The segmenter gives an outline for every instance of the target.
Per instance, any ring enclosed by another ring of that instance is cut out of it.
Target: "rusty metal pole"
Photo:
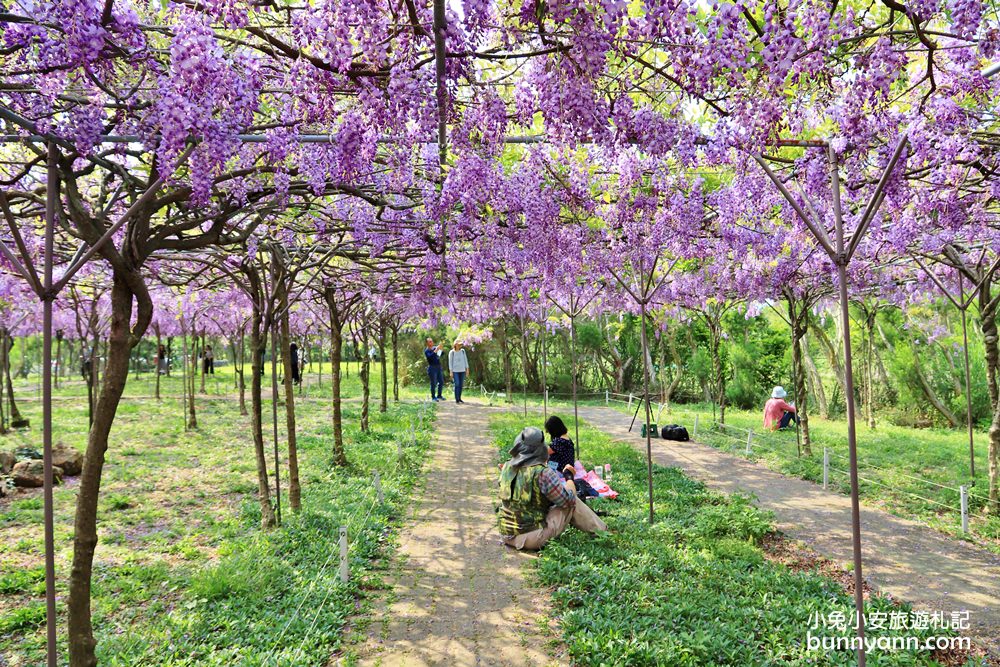
[[[46,596],[47,666],[53,667],[57,666],[56,605],[55,596],[53,483],[52,442],[52,385],[51,364],[52,360],[53,284],[53,258],[55,211],[58,201],[58,186],[57,157],[54,143],[48,144],[43,280],[43,291],[41,295],[43,310],[42,397],[43,465],[44,529]]]
[[[572,398],[574,409],[575,441],[578,460],[583,460],[581,452],[581,446],[579,432],[578,393],[577,379],[578,367],[576,345],[576,335],[575,318],[577,313],[573,304],[573,298],[571,294],[570,311],[570,333],[572,373]]]
[[[642,351],[643,378],[644,382],[645,417],[646,425],[645,431],[646,439],[647,467],[647,477],[649,512],[649,524],[654,523],[654,509],[653,490],[651,444],[651,408],[649,398],[650,387],[649,367],[647,363],[648,353],[648,342],[646,330],[646,302],[644,299],[640,304],[640,327]]]
[[[856,654],[858,667],[865,667],[866,657],[864,644],[865,628],[860,513],[856,427],[856,408],[854,398],[853,373],[851,349],[849,307],[849,299],[847,285],[847,267],[851,257],[845,252],[843,219],[840,197],[839,164],[833,149],[828,149],[835,222],[836,263],[838,274],[840,307],[842,320],[845,374],[845,400],[847,414],[851,499],[852,537],[854,589],[855,604],[857,615],[857,636],[859,643]]]
[[[547,411],[548,406],[547,377],[547,339],[546,335],[547,331],[546,323],[547,319],[547,315],[544,308],[540,311],[542,316],[540,333],[542,349],[542,372],[543,406],[543,419],[547,421],[548,416]]]

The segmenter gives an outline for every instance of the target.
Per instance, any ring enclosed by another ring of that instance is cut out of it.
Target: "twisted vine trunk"
[[[808,419],[808,391],[806,383],[806,371],[803,361],[804,337],[808,328],[808,303],[796,301],[790,290],[785,292],[788,304],[789,321],[791,325],[792,339],[792,369],[795,397],[797,402],[796,411],[799,422],[799,430],[802,441],[802,451],[807,458],[812,456],[811,442]]]
[[[127,380],[131,353],[149,322],[138,317],[135,333],[130,330],[134,293],[127,283],[127,279],[115,272],[111,292],[111,320],[105,370],[99,396],[96,401],[78,490],[74,524],[73,557],[69,583],[69,594],[67,604],[70,665],[74,667],[93,667],[97,664],[90,607],[92,566],[98,541],[97,528],[97,509],[103,468],[112,424]],[[138,270],[130,279],[141,281]]]
[[[506,392],[506,398],[507,402],[512,401],[513,393],[513,382],[511,361],[510,357],[512,352],[509,348],[506,327],[506,323],[502,323],[500,331],[501,335],[500,340],[502,354],[503,368]]]
[[[262,413],[262,377],[264,348],[266,344],[266,335],[263,331],[262,314],[255,298],[251,321],[252,376],[251,383],[251,427],[258,477],[258,498],[262,516],[261,523],[263,529],[270,529],[276,525],[276,517],[271,501],[266,457],[263,436]],[[254,294],[260,293],[254,290]]]
[[[360,422],[360,428],[363,433],[370,432],[370,363],[371,359],[368,349],[369,343],[367,329],[362,327],[362,339],[363,353],[359,365],[359,378],[362,384],[362,408]]]
[[[190,355],[188,354],[187,337],[186,332],[182,332],[182,340],[185,368],[188,368],[190,358],[190,367],[185,378],[185,387],[187,402],[187,413],[186,428],[190,430],[197,430],[197,419],[195,402],[194,398],[195,386],[195,375],[197,362],[196,355],[196,350],[192,349]],[[193,336],[192,347],[197,337]]]
[[[5,343],[6,339],[6,328],[0,328],[0,372],[6,373],[9,362],[9,349]],[[6,418],[3,408],[4,403],[3,388],[3,383],[0,383],[0,435],[6,435],[8,432],[6,422]]]
[[[4,364],[4,373],[9,411],[10,424],[15,428],[24,421],[15,401],[9,362],[10,354],[14,344],[9,332],[5,330],[3,342],[5,363]]]
[[[343,341],[343,324],[341,312],[337,302],[337,297],[333,289],[328,288],[324,293],[330,317],[331,333],[331,349],[332,417],[334,436],[332,455],[332,465],[343,466],[348,465],[343,438],[343,422],[341,388],[341,364]]]
[[[245,397],[245,333],[241,331],[239,339],[239,347],[238,370],[236,370],[238,377],[239,400],[240,416],[247,416],[248,414]]]
[[[206,345],[207,343],[204,329],[201,336],[199,352],[200,351],[199,359],[200,383],[200,393],[204,394],[206,391],[206,368],[207,358]]]
[[[278,304],[281,311],[280,327],[283,368],[283,385],[285,397],[285,409],[288,450],[289,484],[289,503],[293,513],[298,513],[301,508],[301,491],[297,455],[296,420],[294,398],[295,394],[292,379],[293,372],[290,345],[290,327],[288,309],[288,297],[287,286],[284,280],[278,280]]]
[[[63,333],[61,329],[56,332],[56,349],[54,357],[56,362],[56,372],[52,375],[55,390],[59,388],[59,372],[62,366],[61,351],[62,349]]]
[[[393,390],[393,401],[397,403],[399,402],[399,383],[398,360],[398,326],[394,325],[392,328],[391,337],[392,354]]]
[[[386,338],[385,334],[387,325],[385,319],[381,319],[379,323],[378,334],[378,347],[381,369],[380,382],[381,380],[380,393],[380,402],[379,411],[383,413],[387,412],[388,404],[388,372],[386,356]]]
[[[1000,391],[998,391],[998,371],[1000,371],[1000,344],[996,319],[998,306],[997,299],[992,297],[991,280],[986,279],[980,289],[979,295],[980,317],[980,327],[983,334],[989,396],[993,413],[988,434],[988,450],[989,500],[988,507],[990,514],[1000,514],[1000,494],[997,487],[1000,482]]]
[[[725,425],[725,372],[721,355],[721,342],[722,336],[721,317],[706,315],[705,319],[710,333],[710,349],[713,369],[714,399],[719,408],[719,422]]]
[[[821,377],[809,352],[809,348],[807,335],[804,335],[801,340],[801,356],[805,364],[806,370],[806,376],[810,395],[816,399],[820,413],[823,418],[829,418],[829,409]]]
[[[876,353],[874,341],[875,326],[877,314],[877,307],[873,307],[870,312],[865,309],[865,342],[864,368],[865,380],[865,415],[869,429],[876,430],[875,405],[874,370],[876,362]]]
[[[160,389],[161,379],[160,366],[161,362],[160,358],[161,340],[161,336],[159,327],[157,324],[155,327],[156,338],[155,375],[155,398],[157,401],[161,400],[161,393]]]

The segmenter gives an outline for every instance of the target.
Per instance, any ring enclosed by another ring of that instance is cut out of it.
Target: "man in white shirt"
[[[454,382],[454,391],[456,403],[462,404],[464,402],[461,397],[464,384],[464,380],[469,368],[466,352],[463,348],[463,344],[459,341],[454,342],[453,349],[449,351],[448,360],[448,366]]]

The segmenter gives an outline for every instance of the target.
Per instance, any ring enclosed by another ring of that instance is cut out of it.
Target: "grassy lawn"
[[[806,636],[812,614],[850,613],[854,602],[837,583],[814,572],[796,572],[768,560],[759,545],[772,526],[770,516],[753,507],[746,497],[717,495],[673,468],[654,467],[656,524],[647,524],[646,461],[627,444],[612,442],[605,434],[581,424],[593,462],[613,464],[613,487],[621,494],[618,502],[597,501],[597,510],[604,514],[612,533],[595,538],[572,529],[546,547],[535,562],[538,582],[551,589],[553,612],[574,665],[852,665],[855,659],[851,651],[808,651]],[[490,424],[502,458],[526,420],[520,415],[494,415]],[[927,652],[900,651],[869,654],[869,665],[937,665]],[[885,612],[899,609],[883,598],[873,598],[867,608]]]
[[[970,484],[967,435],[964,430],[920,429],[896,426],[884,421],[873,430],[864,424],[858,423],[858,444],[860,491],[866,502],[900,516],[918,519],[949,535],[974,541],[995,552],[1000,552],[1000,517],[990,517],[984,512],[988,493],[986,433],[977,432],[975,437],[976,459],[976,485],[970,487],[970,536],[961,533],[959,485]],[[753,429],[751,456],[784,473],[822,483],[823,447],[830,451],[830,487],[849,494],[847,431],[846,421],[809,416],[813,457],[797,456],[796,432],[792,429],[781,432],[763,431],[759,412],[727,409],[725,422],[735,428],[711,428],[711,406],[678,406],[674,412],[663,411],[658,424],[681,423],[692,429],[695,412],[699,415],[698,439],[707,444],[745,456],[748,429]]]
[[[219,376],[220,395],[197,396],[199,430],[184,432],[179,379],[164,380],[164,401],[151,400],[149,375],[130,383],[113,430],[104,474],[93,595],[94,622],[101,665],[323,665],[342,643],[346,620],[366,611],[369,590],[379,587],[385,557],[391,552],[405,499],[418,478],[434,417],[429,410],[418,422],[418,404],[390,404],[388,414],[377,412],[377,386],[373,396],[371,433],[359,433],[360,402],[347,402],[344,420],[350,469],[334,469],[329,465],[332,437],[328,376],[322,389],[312,384],[297,407],[299,456],[303,496],[302,514],[292,516],[283,498],[283,526],[270,533],[260,532],[255,469],[248,417],[240,417],[232,392],[232,376]],[[0,502],[0,663],[12,666],[41,664],[44,656],[42,505],[40,490],[16,493]],[[63,602],[72,550],[75,478],[55,492],[58,593],[60,597],[60,634],[64,634]],[[54,411],[54,439],[82,449],[87,431],[86,400],[79,401],[82,384],[62,388]],[[17,392],[22,410],[37,430],[11,434],[0,446],[40,445],[40,407],[23,385]],[[349,526],[351,579],[346,586],[338,581],[337,533],[341,525]],[[379,506],[371,479],[379,471],[386,503]],[[344,395],[360,395],[355,363]],[[265,437],[270,454],[270,402],[264,402]],[[415,443],[407,440],[410,423],[419,423]],[[279,410],[280,441],[284,443],[284,408]],[[287,489],[287,468],[283,451],[282,490]],[[396,459],[400,440],[404,443],[402,462]]]

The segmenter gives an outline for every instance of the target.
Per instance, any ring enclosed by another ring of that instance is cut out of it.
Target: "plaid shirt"
[[[564,478],[557,472],[546,466],[544,470],[539,474],[538,481],[539,489],[555,507],[572,506],[575,501],[575,496],[566,486],[564,482]]]

